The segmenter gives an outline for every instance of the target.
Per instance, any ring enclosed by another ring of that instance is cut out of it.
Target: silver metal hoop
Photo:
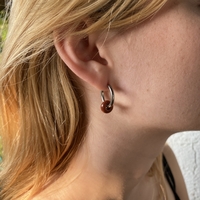
[[[108,87],[110,94],[110,101],[108,102],[110,102],[108,106],[108,108],[109,108],[113,107],[114,101],[114,92],[111,86],[110,85],[106,86]],[[104,95],[104,91],[101,91],[101,96],[102,102],[105,102],[106,101]]]

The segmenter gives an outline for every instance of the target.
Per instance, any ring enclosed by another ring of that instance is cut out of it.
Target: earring
[[[109,101],[110,100],[105,100],[104,93],[104,91],[101,91],[101,97],[102,101],[101,108],[102,112],[106,113],[110,113],[113,109],[114,99],[114,92],[111,86],[110,85],[106,86],[108,87],[110,94],[111,100]]]

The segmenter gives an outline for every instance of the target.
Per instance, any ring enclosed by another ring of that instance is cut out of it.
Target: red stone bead
[[[112,111],[113,107],[114,106],[109,107],[110,101],[107,100],[105,101],[101,104],[101,108],[102,112],[106,113],[110,113]]]

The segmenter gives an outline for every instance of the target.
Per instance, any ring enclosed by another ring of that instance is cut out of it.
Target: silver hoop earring
[[[101,97],[102,101],[101,108],[102,112],[106,113],[110,113],[113,109],[114,101],[114,92],[111,86],[110,85],[106,86],[108,87],[110,94],[110,100],[105,100],[104,93],[104,91],[101,91]]]

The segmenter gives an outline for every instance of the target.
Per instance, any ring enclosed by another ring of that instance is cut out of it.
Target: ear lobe
[[[96,40],[92,35],[87,37],[81,38],[76,36],[72,37],[64,38],[64,39],[60,41],[56,41],[56,36],[54,33],[54,44],[60,57],[71,70],[80,78],[100,90],[107,90],[108,79],[109,75],[109,68],[107,65],[107,61],[99,55],[99,51],[96,44],[95,43]]]

